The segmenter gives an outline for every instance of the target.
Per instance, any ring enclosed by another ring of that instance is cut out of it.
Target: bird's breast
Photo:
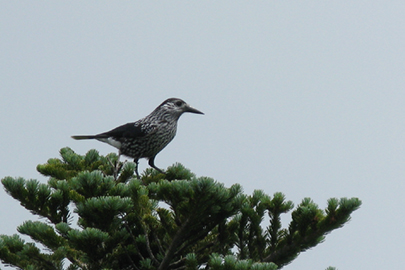
[[[177,127],[174,125],[169,126],[161,125],[146,135],[142,137],[136,138],[126,138],[122,143],[120,150],[122,154],[135,158],[149,158],[154,156],[158,153],[172,141],[176,134]]]

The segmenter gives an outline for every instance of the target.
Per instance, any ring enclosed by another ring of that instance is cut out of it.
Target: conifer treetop
[[[120,163],[116,154],[102,156],[95,150],[91,150],[85,155],[78,155],[69,148],[62,148],[60,152],[61,158],[49,159],[47,163],[36,167],[38,171],[49,178],[46,184],[36,180],[10,177],[3,178],[2,183],[7,193],[33,214],[43,219],[39,221],[26,221],[17,228],[18,232],[31,238],[33,242],[26,242],[17,235],[0,235],[0,258],[3,263],[22,269],[82,269],[86,270],[113,269],[256,269],[280,269],[291,262],[302,252],[316,246],[323,241],[328,233],[345,225],[350,219],[351,213],[360,207],[361,201],[356,198],[332,198],[328,200],[326,209],[322,210],[310,198],[306,198],[296,207],[280,191],[270,196],[258,189],[251,195],[243,194],[241,186],[237,183],[228,188],[209,177],[198,177],[179,163],[167,168],[166,175],[151,169],[146,169],[139,180],[135,176],[135,164],[131,162]],[[291,222],[286,228],[281,225],[281,216],[291,211]],[[270,219],[269,224],[262,224],[267,215]]]

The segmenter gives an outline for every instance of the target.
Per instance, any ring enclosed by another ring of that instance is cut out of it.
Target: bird
[[[155,156],[170,143],[176,135],[177,129],[177,123],[181,115],[184,113],[204,114],[204,113],[192,107],[180,98],[169,98],[163,102],[147,116],[135,122],[131,122],[117,127],[109,131],[94,135],[75,135],[70,137],[76,140],[94,139],[109,144],[119,150],[118,160],[121,155],[133,158],[136,165],[135,172],[139,180],[138,166],[140,159],[144,158],[148,159],[148,164],[161,173],[165,173],[154,164]]]

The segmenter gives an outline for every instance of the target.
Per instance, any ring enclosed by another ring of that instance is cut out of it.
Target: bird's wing
[[[136,122],[134,123],[128,123],[120,126],[107,132],[99,134],[95,136],[96,139],[109,138],[114,138],[119,140],[125,138],[137,138],[142,137],[148,134],[149,133],[142,129],[140,125],[139,126]]]

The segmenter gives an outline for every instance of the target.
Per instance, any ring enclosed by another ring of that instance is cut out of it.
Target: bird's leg
[[[150,158],[148,164],[153,168],[160,172],[160,173],[165,174],[164,171],[155,166],[154,162],[155,156],[154,156]]]
[[[139,159],[134,159],[134,163],[136,164],[135,171],[137,178],[137,179],[141,179],[140,178],[138,171]]]

